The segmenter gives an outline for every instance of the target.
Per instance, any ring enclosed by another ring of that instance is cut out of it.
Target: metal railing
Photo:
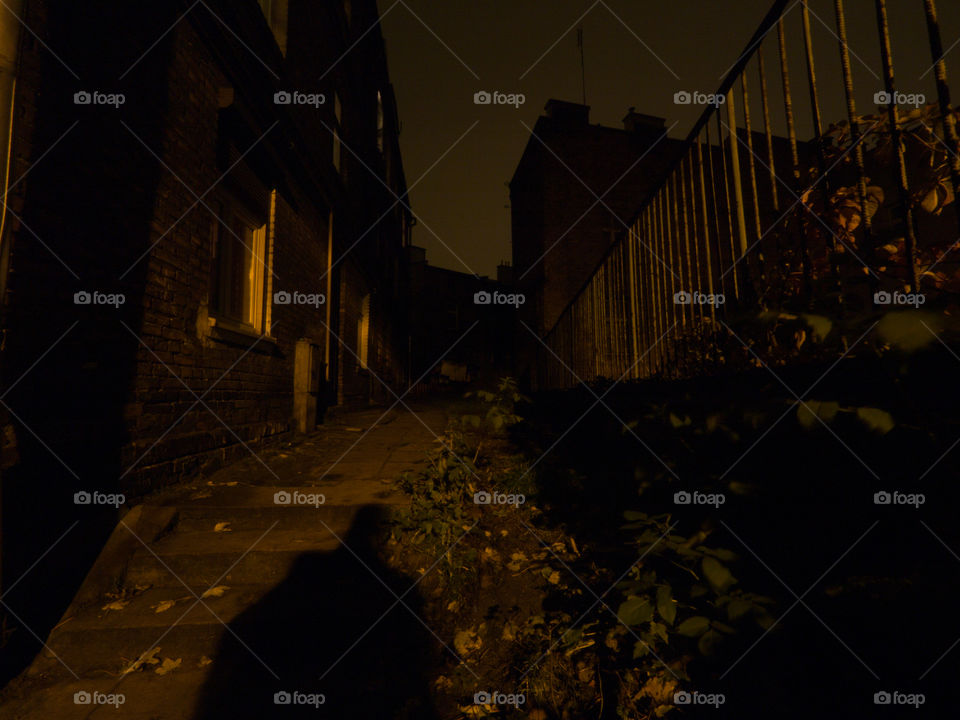
[[[872,72],[877,85],[859,87],[861,95],[868,89],[881,110],[875,115],[858,114],[844,0],[833,0],[833,26],[817,15],[815,20],[828,29],[833,48],[815,47],[808,0],[777,0],[715,94],[718,102],[706,108],[687,137],[680,158],[643,201],[637,213],[547,335],[539,354],[536,384],[542,387],[568,387],[582,380],[685,376],[710,370],[719,361],[718,339],[732,314],[760,310],[822,311],[833,315],[872,312],[888,292],[925,293],[933,299],[956,292],[959,274],[955,249],[960,214],[952,189],[960,186],[957,113],[952,107],[935,0],[910,0],[925,21],[937,101],[925,104],[917,93],[903,93],[895,81],[890,21],[885,0],[870,0],[874,13],[857,13],[857,31],[875,39],[883,73]],[[829,73],[831,92],[816,71],[824,52],[839,53],[839,73]],[[796,98],[796,70],[789,61],[800,45],[808,98]],[[824,129],[824,99],[846,110],[846,118]],[[768,82],[770,60],[764,55],[764,44],[776,44],[778,87]],[[810,140],[798,140],[799,124],[810,129]]]

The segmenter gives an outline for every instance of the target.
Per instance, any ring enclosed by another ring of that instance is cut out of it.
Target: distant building
[[[528,297],[519,317],[539,335],[546,333],[595,268],[618,233],[627,226],[651,187],[676,158],[682,142],[665,137],[666,119],[629,111],[620,129],[589,123],[589,106],[552,99],[546,103],[545,114],[538,118],[510,184],[512,219],[513,273],[517,289]],[[518,332],[518,348],[523,365],[526,354],[520,349],[535,341],[522,326]]]
[[[478,372],[482,370],[494,375],[509,372],[512,367],[513,338],[517,307],[495,303],[514,292],[509,281],[509,266],[503,264],[499,267],[497,280],[429,265],[424,248],[411,245],[408,249],[410,280],[410,341],[411,383],[425,375],[423,383],[429,385],[442,379],[445,360],[448,369],[462,366],[471,380],[478,380]]]

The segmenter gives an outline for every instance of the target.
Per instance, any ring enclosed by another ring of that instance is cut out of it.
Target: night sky
[[[478,3],[444,0],[378,0],[402,125],[401,144],[412,206],[418,218],[413,242],[427,248],[430,264],[483,275],[495,275],[497,263],[511,257],[508,183],[547,98],[582,101],[577,27],[583,27],[587,104],[591,105],[591,122],[617,127],[631,105],[639,112],[666,117],[673,137],[684,137],[703,109],[672,103],[677,90],[712,92],[736,60],[771,5],[773,0],[599,0],[488,0]],[[935,94],[921,1],[889,3],[897,84],[904,92],[925,93],[931,102]],[[859,112],[875,112],[872,95],[883,88],[873,0],[846,0],[846,10]],[[825,123],[845,118],[832,0],[813,0],[810,5]],[[794,7],[787,16],[793,93],[801,138],[810,134],[806,77],[801,45],[799,8]],[[945,50],[960,38],[960,3],[939,2]],[[774,33],[764,45],[774,114],[782,113]],[[472,96],[480,90],[525,94],[522,107],[475,105]],[[960,78],[960,49],[953,47],[946,56],[953,79]],[[759,93],[753,70],[754,122],[759,123]],[[601,195],[607,188],[592,188]]]

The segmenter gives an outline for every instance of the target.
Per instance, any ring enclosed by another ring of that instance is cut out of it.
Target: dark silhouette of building
[[[409,253],[411,302],[410,309],[410,334],[411,383],[426,375],[423,382],[428,386],[444,379],[444,364],[459,375],[459,379],[478,379],[478,372],[486,372],[494,377],[512,372],[513,334],[519,305],[506,302],[516,294],[512,286],[509,265],[503,264],[499,267],[497,280],[433,266],[427,262],[425,248],[410,246]]]

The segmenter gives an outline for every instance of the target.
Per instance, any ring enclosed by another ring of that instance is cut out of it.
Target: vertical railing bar
[[[650,211],[650,233],[648,241],[649,250],[645,259],[651,284],[652,315],[654,322],[654,337],[659,338],[662,334],[660,292],[659,264],[654,256],[659,255],[658,245],[659,221],[656,205],[656,196],[648,206]],[[662,366],[662,355],[664,346],[661,341],[652,356],[655,360],[655,372],[659,373]]]
[[[798,189],[800,178],[800,165],[791,89],[786,41],[785,24],[782,16],[778,21],[778,37],[781,77],[784,101],[784,105],[792,163],[793,164],[794,190]],[[799,251],[801,260],[805,296],[809,299],[812,294],[812,272],[809,254],[805,235],[802,228],[799,228]]]
[[[872,219],[867,210],[867,191],[864,152],[861,140],[862,134],[859,119],[856,112],[855,95],[847,32],[845,12],[842,0],[835,0],[835,10],[837,30],[848,117],[851,133],[850,140],[854,145],[854,159],[857,170],[858,190],[864,239],[863,248],[868,268],[872,262],[874,251],[873,244]],[[875,277],[871,274],[871,282],[875,284]]]
[[[825,215],[829,205],[831,183],[827,171],[823,134],[822,112],[819,101],[808,0],[801,0],[802,27],[806,59],[807,75],[814,131],[813,141],[815,145],[822,196],[822,211]],[[839,307],[843,308],[843,295],[841,281],[840,257],[836,234],[831,232],[827,241],[828,264]]]
[[[726,103],[727,109],[731,172],[731,178],[736,215],[739,246],[739,255],[735,252],[733,262],[737,264],[737,270],[733,273],[740,276],[740,293],[736,296],[740,300],[746,300],[750,294],[750,277],[749,268],[745,265],[748,248],[745,208],[740,160],[740,149],[737,134],[737,122],[735,106],[735,94],[732,87],[728,94]]]
[[[679,213],[676,180],[676,171],[673,171],[667,180],[668,200],[671,224],[670,240],[671,248],[671,264],[675,273],[679,275],[679,279],[674,278],[678,287],[674,288],[674,293],[686,291],[680,239]],[[682,305],[676,309],[680,317],[680,322],[677,332],[678,349],[682,363],[686,363],[687,359],[686,333],[687,323],[687,308]]]
[[[945,139],[950,152],[949,163],[954,195],[954,207],[960,224],[960,202],[955,198],[960,197],[960,139],[958,135],[956,118],[951,105],[951,97],[947,77],[947,71],[944,55],[935,0],[924,0],[930,48],[933,59],[936,83]]]
[[[628,361],[632,358],[639,358],[640,354],[638,332],[636,324],[639,318],[637,307],[637,280],[633,250],[634,238],[634,231],[633,226],[628,231],[628,236],[626,242],[629,274],[628,281],[630,304],[630,324],[629,328],[632,346],[632,351],[628,356]],[[634,378],[635,366],[630,373],[631,378]]]
[[[657,220],[657,247],[656,251],[659,258],[656,265],[658,280],[658,300],[660,304],[661,327],[665,337],[662,342],[663,354],[661,365],[661,371],[665,377],[671,364],[670,353],[670,338],[666,331],[670,324],[669,319],[669,307],[667,303],[667,279],[665,269],[665,249],[664,234],[665,228],[663,208],[663,195],[662,190],[657,192],[655,199]]]
[[[767,155],[773,211],[779,211],[779,202],[777,182],[775,171],[776,164],[775,160],[773,135],[771,123],[769,100],[762,43],[757,47],[758,69],[760,78],[761,100],[763,109],[764,129],[767,147]]]
[[[750,107],[750,99],[746,67],[741,77],[743,105],[746,135],[747,153],[749,169],[750,184],[753,202],[755,235],[753,243],[756,247],[753,254],[757,256],[756,266],[759,272],[758,280],[760,285],[760,291],[758,295],[762,296],[766,285],[766,280],[763,253],[758,243],[763,234],[761,216],[753,138]]]
[[[711,139],[709,123],[705,126],[706,136],[706,146],[709,177],[710,196],[713,219],[714,231],[713,235],[714,245],[713,249],[715,254],[717,265],[717,276],[719,281],[721,294],[728,295],[727,290],[728,283],[724,269],[722,250],[722,235],[720,221],[720,212],[717,185],[718,181],[715,166],[715,154]],[[728,307],[724,304],[724,308]]]
[[[655,352],[651,345],[656,337],[656,330],[655,305],[653,299],[653,282],[648,260],[649,248],[652,241],[652,213],[649,203],[641,216],[643,235],[643,243],[638,246],[638,258],[643,279],[645,308],[644,312],[646,337],[645,344],[645,350],[649,350],[646,355],[644,363],[646,367],[646,377],[650,378],[655,372]]]
[[[696,232],[695,223],[691,226],[690,206],[693,201],[692,194],[688,195],[688,185],[690,174],[688,169],[692,162],[692,154],[688,153],[685,161],[681,163],[680,170],[681,205],[683,209],[684,225],[684,241],[686,262],[688,267],[688,292],[700,292],[700,282],[699,276],[700,270],[695,238]],[[688,336],[691,343],[696,342],[697,329],[702,325],[702,303],[691,307],[691,327]]]
[[[905,227],[905,251],[909,286],[910,291],[916,292],[917,284],[915,255],[916,239],[913,213],[909,190],[900,125],[898,105],[896,101],[896,90],[889,27],[885,0],[875,0],[885,86],[890,102],[888,106],[888,115],[894,152],[896,177],[900,199],[903,206]]]
[[[683,306],[678,307],[675,301],[676,293],[678,292],[677,263],[674,257],[676,230],[671,207],[672,194],[669,177],[664,186],[664,210],[666,221],[665,226],[666,230],[665,239],[667,256],[666,260],[669,273],[669,291],[667,299],[670,304],[671,312],[671,320],[674,325],[673,334],[673,355],[675,375],[679,374],[679,367],[682,362],[681,334],[684,322]]]
[[[672,277],[669,273],[670,264],[667,258],[668,249],[669,233],[666,214],[665,193],[662,189],[658,194],[658,203],[660,254],[661,260],[658,264],[662,281],[661,286],[661,300],[663,304],[664,331],[673,326],[675,314],[671,296],[672,282]],[[665,336],[665,375],[669,375],[676,362],[675,346],[672,340],[672,331]]]
[[[696,141],[702,217],[704,255],[705,259],[705,269],[709,294],[714,295],[714,282],[711,258],[708,203],[702,143],[699,136]],[[716,314],[715,307],[712,303],[710,307],[711,327],[711,336],[716,328]],[[708,152],[711,150],[708,143]]]
[[[730,195],[730,171],[728,167],[727,155],[723,147],[723,140],[722,123],[719,112],[715,113],[718,141],[718,160],[722,166],[723,174],[722,178],[724,194],[724,208],[727,219],[730,256],[730,266],[733,280],[734,298],[740,298],[741,288],[739,266],[736,262],[736,255],[733,214],[734,210]],[[731,143],[736,144],[736,139],[731,137]],[[726,99],[729,105],[730,96]]]
[[[656,229],[655,224],[655,210],[653,204],[647,204],[647,225],[646,246],[642,258],[648,285],[650,327],[650,342],[652,343],[660,337],[657,297],[657,288],[655,270],[651,251],[655,244]],[[656,375],[659,368],[659,359],[660,345],[658,344],[648,356],[650,364],[650,376]]]
[[[696,290],[703,293],[703,266],[701,262],[698,238],[696,196],[694,181],[693,152],[689,152],[687,158],[684,187],[689,201],[685,202],[690,221],[691,232],[690,245],[692,246],[693,266],[695,273],[694,285]],[[704,307],[701,303],[696,314],[697,318],[694,329],[694,338],[697,350],[696,362],[697,366],[695,370],[700,373],[703,369],[703,345]]]

